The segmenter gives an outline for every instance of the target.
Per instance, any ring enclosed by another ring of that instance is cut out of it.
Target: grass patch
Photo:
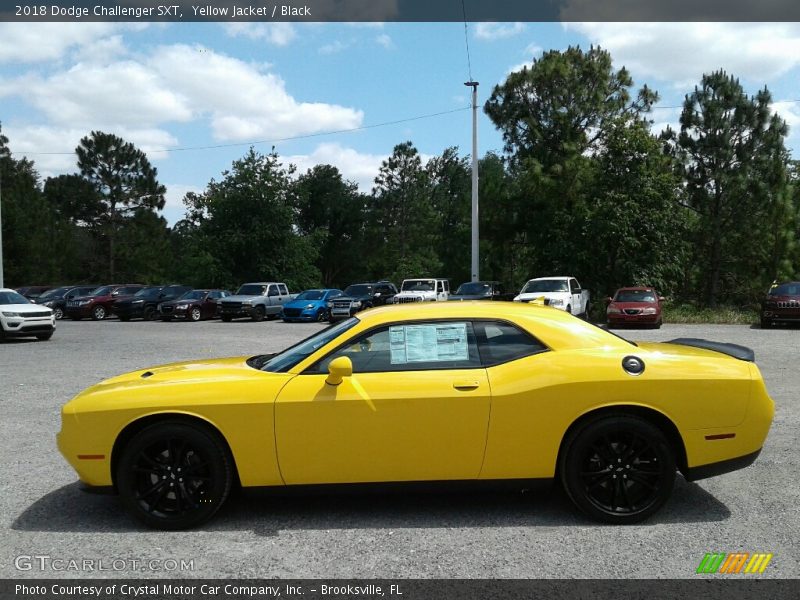
[[[707,324],[742,324],[747,325],[759,322],[759,314],[756,310],[736,307],[700,308],[687,304],[673,306],[666,303],[663,308],[663,319],[664,323]]]

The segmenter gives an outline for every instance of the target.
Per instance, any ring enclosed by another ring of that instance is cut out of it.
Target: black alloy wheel
[[[103,320],[106,318],[107,314],[106,308],[102,305],[97,305],[99,306],[94,307],[92,311],[92,320]]]
[[[149,306],[144,309],[143,316],[143,320],[150,321],[155,320],[156,316],[156,307]]]
[[[168,421],[150,426],[135,435],[125,448],[117,467],[116,481],[120,496],[128,511],[138,520],[151,527],[172,530],[191,528],[208,520],[219,510],[229,494],[233,480],[233,466],[228,450],[215,432],[203,426],[177,421]]]
[[[53,313],[56,320],[60,320],[64,318],[64,312],[62,308],[60,307],[56,307],[53,309]]]
[[[633,416],[619,415],[600,418],[572,433],[566,442],[559,466],[562,482],[568,495],[575,505],[592,518],[608,523],[625,524],[640,522],[655,513],[669,498],[674,484],[676,465],[674,453],[663,433],[648,421]]]
[[[329,314],[328,316],[329,311],[323,308],[318,311],[316,319],[317,322],[323,322],[327,320],[328,320],[329,316]]]
[[[190,321],[196,322],[200,321],[202,316],[201,308],[195,306],[190,309],[189,314]]]

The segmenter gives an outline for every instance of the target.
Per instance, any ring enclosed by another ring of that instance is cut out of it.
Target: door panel
[[[466,369],[365,373],[355,373],[336,387],[325,384],[326,374],[308,374],[297,376],[283,388],[275,404],[275,429],[278,457],[282,475],[286,484],[339,483],[475,479],[479,475],[483,459],[489,418],[490,394],[486,369]]]

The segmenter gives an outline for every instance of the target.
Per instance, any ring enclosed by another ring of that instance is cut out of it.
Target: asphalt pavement
[[[621,331],[630,339],[663,341],[678,337],[698,337],[744,345],[755,349],[757,362],[778,408],[764,451],[752,467],[719,477],[688,484],[679,476],[670,502],[652,519],[637,526],[617,527],[596,524],[577,514],[558,487],[549,494],[491,493],[454,493],[289,497],[235,496],[212,521],[196,531],[163,532],[146,529],[128,517],[115,497],[90,495],[79,491],[75,475],[54,447],[61,406],[84,387],[122,372],[178,360],[275,352],[318,330],[323,325],[208,321],[199,323],[110,322],[60,322],[51,342],[15,341],[0,345],[0,460],[2,466],[0,578],[81,577],[445,578],[696,578],[695,571],[706,552],[766,552],[775,555],[762,577],[800,577],[800,460],[797,449],[800,427],[800,330],[724,325],[666,325],[660,330]]]

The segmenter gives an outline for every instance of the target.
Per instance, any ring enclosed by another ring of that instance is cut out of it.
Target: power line
[[[191,146],[159,150],[150,150],[147,154],[217,149],[244,146],[252,146],[264,144],[269,144],[347,133],[366,130],[393,125],[411,122],[455,113],[470,110],[472,106],[468,106],[450,110],[427,114],[401,119],[351,128],[273,139],[202,146]],[[18,151],[10,153],[29,156],[64,155],[71,155],[75,152],[32,152]]]
[[[471,68],[471,60],[469,47],[468,36],[468,26],[466,13],[464,0],[461,0],[462,10],[464,22],[464,31],[466,50],[468,66],[469,81],[472,82],[473,80]]]

